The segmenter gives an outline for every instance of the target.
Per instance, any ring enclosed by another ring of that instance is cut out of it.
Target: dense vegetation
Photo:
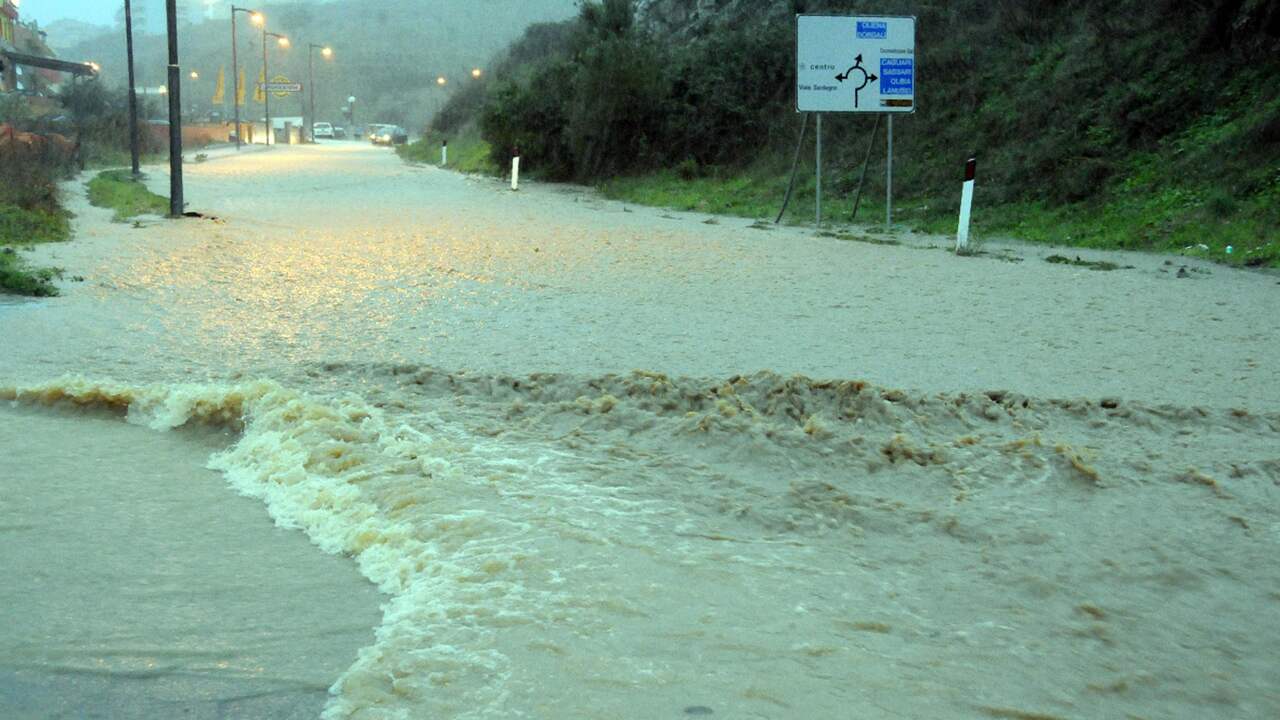
[[[70,215],[60,205],[58,181],[74,176],[87,165],[128,164],[129,158],[127,107],[124,92],[111,91],[94,81],[67,84],[58,96],[58,112],[35,112],[31,103],[21,96],[11,95],[0,100],[0,123],[13,131],[16,137],[0,138],[0,290],[31,295],[56,295],[52,281],[59,273],[53,268],[33,269],[24,262],[17,250],[37,244],[67,240],[70,236]],[[140,135],[142,152],[150,154],[160,150],[153,135]],[[35,143],[26,141],[25,132],[39,135]]]
[[[1159,248],[1209,247],[1208,256],[1249,264],[1277,263],[1280,250],[1280,0],[1086,0],[1082,2],[983,1],[856,2],[849,0],[720,0],[716,14],[692,19],[690,0],[653,0],[639,17],[628,0],[585,2],[575,20],[533,27],[508,52],[485,87],[452,97],[430,130],[456,135],[473,126],[489,144],[499,168],[518,146],[527,168],[549,179],[598,182],[631,199],[680,198],[694,185],[715,208],[734,212],[735,202],[719,196],[728,186],[742,201],[739,212],[758,214],[763,196],[779,201],[800,120],[794,109],[794,13],[909,14],[917,16],[918,112],[895,120],[895,197],[902,199],[900,217],[922,228],[941,230],[953,222],[960,168],[971,153],[980,160],[979,229],[1041,240],[1110,247]],[[824,124],[830,193],[841,198],[856,185],[875,121],[871,116],[828,115]],[[883,198],[883,129],[868,174],[870,199]]]
[[[39,296],[56,295],[57,291],[52,281],[58,272],[52,268],[31,269],[18,254],[18,249],[39,243],[63,240],[69,236],[68,216],[59,204],[57,181],[71,170],[64,158],[46,146],[32,147],[11,136],[9,132],[20,129],[17,123],[23,119],[11,97],[0,104],[0,124],[4,124],[6,132],[0,139],[0,291]]]
[[[18,254],[17,249],[40,243],[66,240],[70,235],[69,215],[58,204],[56,167],[23,159],[11,152],[0,152],[0,269],[0,292],[12,292],[29,295],[56,295],[57,291],[51,281],[58,273],[53,269],[31,269]]]

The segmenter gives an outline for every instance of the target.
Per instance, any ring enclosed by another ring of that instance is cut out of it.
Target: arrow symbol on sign
[[[861,64],[863,59],[861,53],[855,57],[855,64],[844,73],[836,75],[835,78],[837,81],[842,82],[850,77],[851,73],[856,69],[861,70]]]
[[[843,83],[847,79],[849,79],[855,70],[862,73],[863,77],[861,84],[854,88],[855,94],[855,108],[859,107],[859,93],[863,89],[871,82],[875,82],[879,78],[874,74],[869,73],[862,67],[863,57],[860,52],[856,57],[854,65],[844,72],[835,76],[836,81]]]

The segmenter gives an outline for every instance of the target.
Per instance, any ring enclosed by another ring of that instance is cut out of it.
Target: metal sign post
[[[892,224],[892,115],[915,112],[915,17],[796,15],[796,46],[796,110],[818,113],[818,205],[817,222],[821,224],[821,112],[883,113],[888,116],[886,224]]]
[[[816,117],[816,211],[815,209],[816,218],[815,222],[817,226],[821,227],[822,217],[821,205],[822,193],[822,114],[817,112]]]
[[[887,125],[887,145],[886,168],[886,232],[892,225],[892,191],[893,145],[893,116],[889,114]]]

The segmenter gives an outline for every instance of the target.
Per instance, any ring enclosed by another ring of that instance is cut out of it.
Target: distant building
[[[25,24],[20,21],[17,4],[10,0],[0,0],[0,40],[0,91],[7,92],[15,91],[30,95],[48,94],[59,86],[65,75],[92,75],[97,72],[86,63],[70,62],[57,59],[54,52],[48,46],[45,32],[33,21]]]

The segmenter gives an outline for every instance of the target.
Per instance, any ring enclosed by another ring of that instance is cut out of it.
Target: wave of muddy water
[[[1014,395],[916,395],[849,382],[760,374],[710,381],[641,373],[594,377],[455,373],[405,366],[327,366],[310,372],[336,391],[325,401],[266,382],[227,386],[137,388],[74,380],[0,391],[0,397],[30,405],[126,407],[131,420],[161,428],[211,422],[237,428],[241,439],[209,461],[240,493],[262,499],[278,525],[300,528],[327,552],[346,554],[389,597],[375,641],[337,682],[325,717],[673,717],[707,708],[726,717],[843,717],[855,706],[866,716],[1104,717],[1266,716],[1276,709],[1273,648],[1280,637],[1280,575],[1276,566],[1280,416],[1126,403],[1045,400]],[[1201,444],[1232,449],[1206,465]]]
[[[792,230],[760,231],[610,204],[559,190],[501,193],[487,183],[405,166],[373,149],[337,146],[273,152],[188,166],[188,195],[220,222],[115,226],[81,204],[76,243],[44,251],[88,281],[58,299],[0,307],[0,403],[74,426],[65,453],[103,439],[102,414],[181,437],[213,430],[221,445],[186,449],[194,476],[212,471],[330,554],[348,557],[386,599],[372,639],[309,643],[307,653],[339,659],[364,642],[353,665],[334,675],[326,718],[898,718],[1268,717],[1280,714],[1275,653],[1280,634],[1279,416],[1273,279],[1224,273],[1178,284],[1155,261],[1112,277],[1033,262],[958,261],[941,252],[816,239]],[[295,605],[302,626],[336,591],[316,590]],[[290,689],[315,694],[314,668],[279,675]],[[249,714],[294,718],[278,704]],[[326,571],[296,566],[305,583]],[[253,543],[235,548],[253,564]]]

